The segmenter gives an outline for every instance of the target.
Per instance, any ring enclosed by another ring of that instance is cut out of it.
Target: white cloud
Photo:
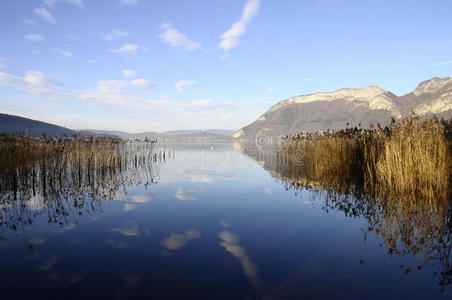
[[[98,84],[98,91],[102,93],[117,93],[126,88],[131,87],[148,88],[153,86],[154,84],[150,80],[144,79],[140,78],[142,79],[137,79],[129,81],[125,80],[110,80],[100,81]]]
[[[60,90],[52,78],[40,72],[34,71],[28,71],[24,73],[24,77],[20,77],[12,75],[8,73],[0,72],[0,86],[4,86],[9,87],[28,92],[32,94],[42,94],[46,95],[51,94],[50,98],[55,99],[60,96]]]
[[[267,90],[266,88],[264,92],[267,94],[270,94],[274,92],[276,90],[273,88],[267,88]]]
[[[137,72],[133,70],[125,69],[126,70],[122,70],[122,75],[125,77],[132,77],[137,76]]]
[[[186,87],[193,85],[197,83],[197,81],[193,80],[185,80],[177,82],[176,82],[174,86],[178,92],[180,92]]]
[[[52,8],[58,3],[65,2],[70,3],[82,9],[84,9],[84,5],[83,0],[42,0],[42,2],[43,4],[48,6]]]
[[[189,39],[186,35],[182,33],[177,29],[172,27],[173,26],[169,23],[163,23],[160,27],[165,30],[164,31],[159,37],[164,41],[169,44],[173,47],[183,47],[188,51],[193,51],[197,50],[201,47],[201,43],[196,42]]]
[[[136,54],[139,48],[139,46],[135,44],[125,44],[120,47],[115,49],[110,49],[110,52],[117,54]]]
[[[187,103],[186,106],[197,107],[201,107],[203,108],[211,106],[214,104],[214,100],[209,98],[204,98],[206,99],[198,99],[190,101],[188,105]]]
[[[434,63],[433,65],[438,66],[452,64],[452,60],[450,61],[443,61]]]
[[[23,19],[20,21],[25,24],[32,25],[38,25],[38,22],[33,19],[27,18]]]
[[[36,14],[41,17],[44,21],[51,24],[55,24],[56,23],[56,19],[44,8],[37,8],[34,10],[35,14]]]
[[[225,60],[229,59],[231,56],[230,54],[227,54],[223,55],[219,58],[224,61]]]
[[[61,55],[69,58],[73,58],[74,56],[75,55],[71,52],[60,48],[57,48],[52,50],[55,51],[57,53]]]
[[[129,34],[128,32],[115,29],[110,33],[105,35],[102,37],[106,40],[110,40],[121,37],[129,36]]]
[[[315,78],[306,78],[305,77],[304,82],[310,82],[315,80]]]
[[[120,80],[104,80],[106,81],[102,81],[98,82],[98,85],[97,90],[102,93],[116,93],[130,85],[128,81]]]
[[[28,41],[37,42],[39,42],[43,40],[43,37],[41,35],[37,34],[28,34],[24,36],[24,39]]]
[[[134,6],[138,4],[139,4],[140,1],[138,0],[121,0],[119,1],[120,5],[130,6]]]
[[[257,13],[259,9],[260,4],[260,0],[247,0],[240,20],[232,25],[231,28],[220,36],[221,42],[220,40],[219,47],[222,48],[225,52],[239,45],[240,41],[239,37],[244,34],[247,30],[248,25],[252,19]]]
[[[130,81],[130,85],[142,88],[148,88],[154,85],[150,80],[144,79],[137,79]]]
[[[19,103],[12,101],[0,101],[0,105],[4,111],[44,120],[72,128],[89,127],[110,130],[119,130],[137,132],[150,130],[163,131],[184,128],[210,128],[213,121],[219,127],[227,129],[238,129],[245,123],[250,123],[264,110],[268,108],[272,101],[255,99],[236,99],[225,101],[216,100],[188,99],[181,101],[162,96],[158,96],[158,91],[149,90],[145,96],[128,89],[138,89],[142,86],[149,86],[149,81],[135,81],[133,86],[131,80],[107,80],[98,82],[97,88],[91,89],[70,89],[59,84],[51,77],[40,72],[31,71],[19,76],[0,71],[0,86],[12,88],[24,92]],[[186,200],[196,200],[196,195],[190,192],[179,190],[175,194],[175,199]]]

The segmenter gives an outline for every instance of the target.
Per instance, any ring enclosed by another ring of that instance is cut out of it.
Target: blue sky
[[[444,77],[452,75],[452,4],[451,0],[409,1],[386,0],[372,1],[352,0],[330,1],[273,0],[1,0],[0,5],[0,111],[50,122],[76,129],[87,128],[123,130],[132,132],[203,128],[237,129],[253,121],[276,102],[297,95],[343,88],[378,85],[399,95],[409,92],[420,82],[435,76]]]

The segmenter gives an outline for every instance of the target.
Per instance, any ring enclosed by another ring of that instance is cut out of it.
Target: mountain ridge
[[[86,129],[76,130],[53,124],[41,121],[14,115],[0,113],[0,134],[11,134],[22,135],[27,134],[33,136],[40,137],[44,136],[51,137],[68,137],[76,135],[113,138],[176,138],[180,137],[187,138],[193,137],[204,138],[209,137],[216,138],[226,137],[230,138],[234,130],[212,129],[178,130],[167,131],[161,133],[150,131],[135,133],[130,133],[122,131],[104,130]]]
[[[419,83],[413,91],[402,96],[397,95],[380,87],[373,85],[362,88],[344,88],[329,92],[323,92],[297,96],[280,101],[274,105],[252,123],[240,129],[233,134],[234,139],[252,139],[259,135],[277,136],[302,132],[309,132],[322,131],[330,129],[340,129],[348,126],[360,126],[367,127],[371,124],[379,123],[383,125],[388,124],[392,118],[399,119],[407,115],[412,111],[420,115],[434,115],[447,118],[452,117],[452,78],[448,77],[443,78],[436,77]]]

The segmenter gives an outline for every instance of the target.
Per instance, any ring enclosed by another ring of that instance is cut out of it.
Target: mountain
[[[29,128],[29,135],[34,136],[41,136],[45,135],[49,137],[55,137],[70,136],[74,135],[76,131],[63,127],[39,121],[21,117],[12,115],[4,114],[0,114],[0,133],[17,134],[22,135],[27,128]]]
[[[74,130],[48,123],[21,117],[17,116],[0,113],[0,135],[2,133],[23,135],[27,129],[29,135],[39,137],[43,136],[54,137],[72,136],[76,134],[83,136],[87,136],[113,138],[158,138],[159,140],[171,142],[227,142],[232,140],[233,131],[229,130],[216,129],[198,130],[179,130],[169,131],[161,133],[153,132],[130,133],[121,131],[97,130],[92,129]]]
[[[165,136],[197,136],[202,135],[200,136],[212,135],[227,136],[231,136],[235,132],[231,130],[213,129],[204,129],[206,130],[200,129],[196,129],[198,130],[176,130],[164,132],[160,135]]]
[[[367,127],[371,124],[388,124],[392,117],[399,119],[413,111],[420,115],[435,115],[439,117],[452,118],[452,78],[439,78],[435,77],[419,84],[413,92],[400,97],[377,86],[371,86],[356,89],[346,88],[331,92],[318,93],[293,97],[278,103],[272,107],[255,121],[249,125],[244,127],[233,134],[233,138],[248,140],[254,139],[257,135],[277,136],[302,132],[324,131],[328,129],[339,129],[348,126],[360,126]]]
[[[200,129],[190,130],[177,130],[162,132],[164,133],[151,132],[131,133],[119,131],[97,130],[87,129],[82,131],[93,132],[99,134],[109,134],[118,136],[122,138],[147,138],[145,137],[154,138],[161,138],[186,137],[193,137],[216,136],[226,136],[231,137],[233,133],[233,130],[212,129],[208,129],[204,130]]]
[[[101,130],[87,129],[83,129],[85,130],[81,130],[81,132],[88,132],[103,135],[111,135],[116,136],[122,138],[147,138],[145,137],[152,138],[156,138],[160,136],[160,134],[156,132],[148,132],[136,133],[131,133],[120,131]]]

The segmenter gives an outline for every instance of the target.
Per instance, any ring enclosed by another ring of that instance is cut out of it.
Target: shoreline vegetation
[[[452,121],[439,120],[435,118],[422,119],[415,115],[410,116],[398,122],[392,120],[391,124],[383,128],[379,125],[365,129],[355,127],[341,130],[316,133],[299,134],[285,137],[283,141],[283,149],[287,155],[288,163],[287,167],[309,181],[318,182],[326,188],[331,188],[343,192],[363,192],[372,196],[382,195],[386,197],[396,197],[413,201],[421,199],[427,199],[448,200],[450,193],[452,166]]]
[[[370,129],[348,128],[343,130],[321,133],[289,136],[285,138],[283,148],[287,158],[287,163],[277,167],[276,171],[284,182],[286,189],[297,191],[306,188],[313,190],[316,199],[325,202],[323,209],[343,211],[347,217],[362,217],[367,221],[362,232],[373,232],[384,240],[389,255],[403,256],[409,253],[413,254],[424,253],[424,260],[422,264],[415,266],[400,265],[403,272],[407,274],[414,270],[419,270],[431,264],[437,272],[438,283],[443,291],[452,281],[452,204],[451,197],[452,141],[452,122],[433,118],[425,119],[412,115],[407,118],[383,128],[379,126]]]
[[[148,139],[139,141],[135,141],[104,138],[86,138],[82,137],[64,138],[41,138],[26,136],[0,135],[0,225],[15,231],[31,223],[39,215],[44,214],[48,216],[48,223],[55,223],[61,226],[68,224],[72,215],[84,215],[101,209],[101,199],[115,199],[120,193],[124,193],[126,186],[141,184],[148,185],[156,183],[158,179],[158,164],[166,159],[166,152],[157,149],[155,140]]]

